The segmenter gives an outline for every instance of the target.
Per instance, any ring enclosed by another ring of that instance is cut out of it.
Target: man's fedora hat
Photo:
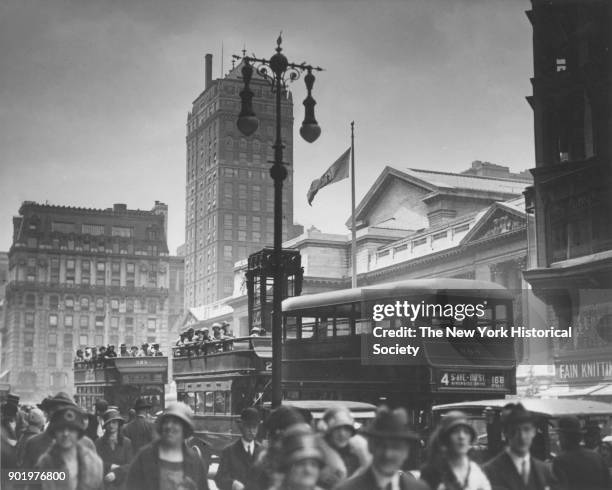
[[[241,414],[240,419],[245,425],[253,426],[259,424],[261,421],[261,416],[258,410],[254,408],[250,407],[243,410]]]
[[[401,410],[390,410],[386,407],[382,407],[378,411],[376,416],[372,423],[360,430],[360,433],[368,437],[373,437],[390,439],[413,440],[418,440],[420,439],[417,433],[410,429],[406,421],[408,416]]]
[[[527,410],[525,408],[521,403],[509,403],[503,407],[500,419],[502,427],[506,428],[518,425],[524,423],[530,423],[535,424],[535,418],[533,414]]]
[[[152,408],[152,404],[142,398],[138,398],[136,402],[135,401],[134,409],[136,410],[140,410],[148,408]]]
[[[557,431],[563,433],[581,435],[585,433],[585,430],[582,429],[580,421],[577,417],[573,416],[564,416],[559,418],[557,426]]]

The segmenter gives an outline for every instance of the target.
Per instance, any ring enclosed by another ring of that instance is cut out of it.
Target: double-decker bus
[[[269,401],[269,387],[271,376],[271,338],[252,336],[205,342],[192,348],[178,347],[173,348],[173,377],[176,383],[177,399],[189,405],[194,413],[195,433],[212,446],[213,451],[218,452],[231,442],[233,438],[240,434],[237,423],[240,414],[246,407],[263,406],[265,401]]]
[[[448,278],[410,280],[288,298],[283,301],[283,338],[282,380],[283,398],[288,400],[321,399],[349,400],[405,407],[411,423],[425,431],[431,426],[431,409],[434,405],[470,400],[505,397],[516,392],[516,358],[513,338],[482,338],[478,335],[455,338],[447,335],[446,327],[461,332],[477,331],[478,327],[494,331],[513,325],[513,294],[500,285],[484,281]],[[374,343],[379,341],[384,346],[409,345],[420,348],[418,356],[372,355]],[[372,333],[392,330],[405,333],[410,328],[418,334],[412,338],[386,337],[381,339],[375,338]],[[418,305],[441,305],[430,309],[430,315],[412,315],[403,307],[407,304]],[[393,314],[383,318],[372,313],[384,311],[384,307]],[[469,317],[456,312],[480,312]]]
[[[99,399],[104,399],[111,405],[115,405],[125,415],[139,397],[151,402],[153,414],[164,409],[165,403],[165,386],[168,376],[168,358],[164,356],[146,356],[144,357],[118,357],[95,362],[79,361],[74,362],[75,401],[78,405],[90,412],[94,412],[95,402]]]

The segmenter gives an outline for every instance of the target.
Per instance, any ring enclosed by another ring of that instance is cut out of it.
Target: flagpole
[[[351,123],[351,193],[351,225],[352,243],[351,250],[352,272],[352,288],[357,288],[356,253],[356,235],[355,212],[355,167],[354,144],[354,120]]]

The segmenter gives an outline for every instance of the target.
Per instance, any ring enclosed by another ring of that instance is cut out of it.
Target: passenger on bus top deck
[[[107,349],[106,356],[108,358],[116,358],[117,356],[117,354],[115,350],[115,346],[114,345],[110,345]]]
[[[213,333],[213,340],[222,340],[223,338],[222,333],[221,331],[222,327],[220,323],[213,323],[212,327]]]
[[[228,321],[224,321],[221,323],[222,337],[225,338],[233,338],[234,336],[231,331],[230,325]]]
[[[136,346],[132,346],[130,350],[131,352],[131,357],[136,357],[138,352],[138,347]]]
[[[159,349],[159,344],[155,343],[156,344],[152,344],[152,350],[151,355],[154,356],[163,356],[163,354]]]
[[[84,354],[82,349],[78,349],[76,352],[76,356],[75,361],[78,362],[82,362],[86,359],[84,359]]]
[[[146,343],[144,344],[142,344],[140,349],[139,349],[137,354],[136,357],[143,357],[147,356],[148,350],[148,344]]]

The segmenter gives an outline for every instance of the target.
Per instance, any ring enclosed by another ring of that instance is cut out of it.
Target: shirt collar
[[[390,482],[393,490],[400,490],[399,481],[399,472],[395,472],[395,474],[390,477],[383,475],[379,472],[372,465],[371,469],[378,488],[382,489],[386,489]]]

